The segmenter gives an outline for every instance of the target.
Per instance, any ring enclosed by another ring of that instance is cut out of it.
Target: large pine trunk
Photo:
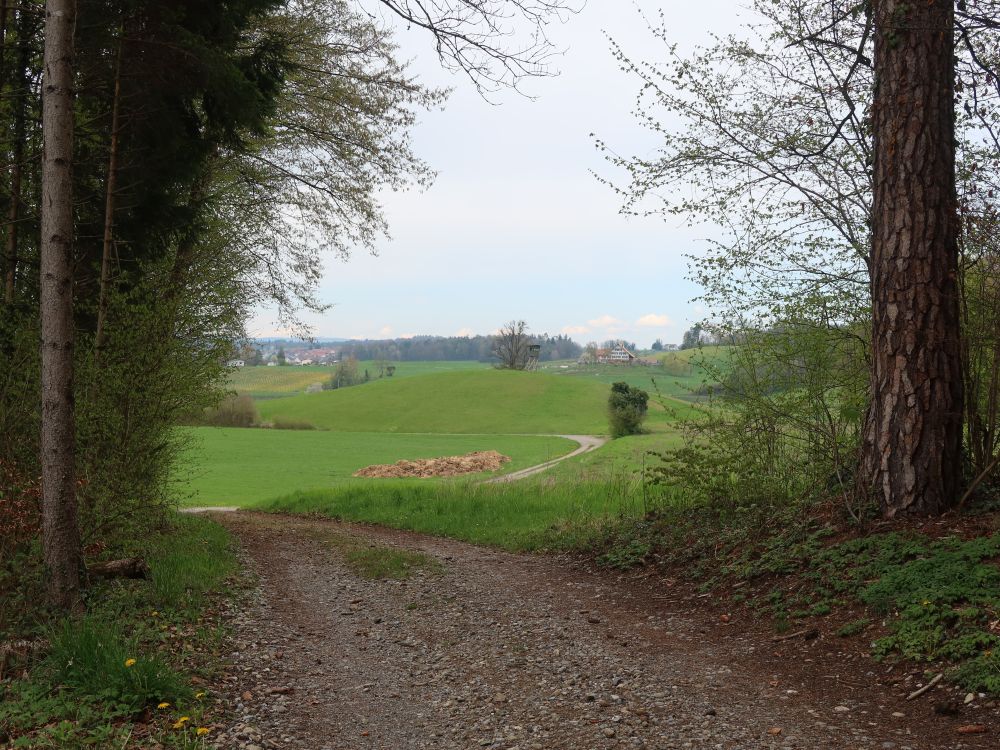
[[[963,391],[960,349],[960,311],[958,285],[958,223],[955,181],[954,108],[954,13],[952,0],[875,0],[873,7],[877,32],[875,43],[876,86],[873,109],[875,148],[871,272],[873,314],[871,392],[865,425],[861,473],[863,488],[879,499],[886,518],[902,514],[927,515],[940,513],[956,503],[961,488]]]
[[[41,300],[42,412],[41,450],[42,466],[43,545],[51,604],[69,610],[78,606],[82,559],[77,515],[73,386],[73,355],[74,347],[72,261],[73,235],[72,177],[74,120],[73,87],[75,0],[46,0],[42,125],[43,145],[40,266]]]

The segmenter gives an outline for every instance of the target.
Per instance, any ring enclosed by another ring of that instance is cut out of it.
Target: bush
[[[281,417],[276,417],[273,421],[271,425],[273,429],[284,430],[316,430],[315,425],[306,421],[300,420],[289,419]]]
[[[648,403],[648,393],[638,388],[631,386],[624,382],[616,382],[612,386],[608,401],[610,430],[613,437],[617,437],[640,433],[642,423],[647,413]]]
[[[221,427],[253,427],[258,421],[258,414],[253,399],[246,395],[227,397],[218,406],[206,408],[201,416],[200,423],[205,425]]]

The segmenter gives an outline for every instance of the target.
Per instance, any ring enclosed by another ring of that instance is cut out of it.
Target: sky
[[[688,280],[686,254],[700,252],[713,227],[687,227],[679,217],[625,217],[619,213],[620,200],[592,174],[620,177],[595,147],[592,132],[622,154],[651,154],[657,141],[639,126],[632,111],[638,84],[617,67],[605,34],[612,36],[631,55],[648,60],[662,59],[665,49],[649,32],[640,10],[654,19],[662,6],[673,38],[684,48],[709,41],[709,33],[735,31],[748,17],[738,0],[658,1],[590,0],[582,11],[548,33],[564,54],[554,60],[559,76],[529,80],[524,87],[530,98],[505,90],[485,101],[467,79],[441,69],[428,34],[399,28],[397,40],[412,68],[427,85],[454,89],[443,110],[423,113],[412,135],[415,152],[438,173],[428,190],[384,194],[383,200],[392,238],[378,242],[377,256],[359,250],[346,261],[327,257],[318,297],[331,306],[325,313],[302,315],[316,337],[365,338],[489,334],[511,319],[524,319],[534,333],[568,334],[581,343],[621,338],[648,347],[655,339],[678,344],[685,330],[706,314],[697,301],[698,287]],[[259,309],[247,326],[252,337],[283,335],[274,309]]]

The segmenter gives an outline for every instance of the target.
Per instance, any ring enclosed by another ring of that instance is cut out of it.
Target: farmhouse
[[[598,349],[596,353],[597,362],[607,364],[622,364],[629,365],[635,363],[638,358],[635,354],[628,349],[621,341],[609,349]]]
[[[227,367],[241,368],[245,366],[245,361],[241,359],[235,359],[227,361]]]

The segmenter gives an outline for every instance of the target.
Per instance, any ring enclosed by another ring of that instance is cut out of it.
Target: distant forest
[[[446,361],[465,360],[492,361],[494,338],[490,336],[452,337],[419,336],[405,339],[352,341],[339,345],[341,358],[352,356],[360,360],[384,359],[394,361]],[[579,357],[583,348],[564,334],[553,337],[546,334],[531,337],[534,342],[541,345],[540,360],[546,361]]]

